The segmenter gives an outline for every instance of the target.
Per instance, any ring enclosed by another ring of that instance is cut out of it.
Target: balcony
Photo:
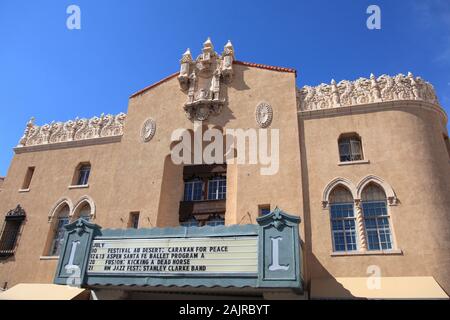
[[[215,200],[193,201],[181,201],[180,203],[179,216],[181,221],[187,220],[192,215],[199,215],[215,213],[225,213],[226,207],[226,200],[225,199],[221,200]]]

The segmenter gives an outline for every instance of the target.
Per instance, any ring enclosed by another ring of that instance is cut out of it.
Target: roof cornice
[[[368,113],[392,110],[401,110],[406,111],[411,108],[416,108],[433,111],[440,115],[444,125],[446,125],[448,120],[446,112],[438,105],[424,101],[412,100],[397,100],[395,101],[390,101],[346,106],[333,108],[320,109],[305,111],[298,110],[298,115],[300,119],[315,119],[329,117],[333,117]]]
[[[268,65],[241,61],[235,60],[232,64],[240,65],[262,69],[273,71],[282,72],[293,73],[297,76],[297,72],[295,69],[276,66],[272,66]],[[180,73],[176,72],[140,90],[139,90],[131,95],[130,94],[130,99],[138,96],[148,91],[149,90],[158,86],[173,78],[177,77]]]

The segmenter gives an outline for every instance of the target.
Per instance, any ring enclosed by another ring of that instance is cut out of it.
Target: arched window
[[[352,195],[349,190],[342,186],[337,186],[332,191],[329,198],[331,223],[333,243],[333,248],[335,252],[349,251],[353,251],[357,250],[356,218],[354,212],[354,201]]]
[[[393,248],[392,234],[391,232],[387,207],[387,201],[385,191],[377,185],[373,183],[369,183],[363,190],[361,196],[364,221],[367,243],[367,250],[388,250]]]
[[[208,200],[222,200],[226,198],[226,177],[224,176],[218,176],[213,178],[208,181]]]
[[[361,138],[358,134],[354,133],[350,133],[348,134],[343,134],[338,138],[339,151],[340,161],[345,162],[363,160],[362,143]]]
[[[64,204],[57,212],[55,217],[55,221],[53,221],[53,236],[50,248],[49,256],[57,256],[59,255],[65,231],[64,226],[69,223],[70,219],[69,214],[70,216],[70,209],[68,205]]]
[[[196,178],[186,181],[185,180],[184,191],[184,201],[199,201],[203,200],[203,180]]]
[[[89,178],[91,170],[91,164],[89,163],[82,163],[77,166],[73,179],[72,184],[72,185],[79,186],[87,186],[89,181]]]
[[[77,210],[73,216],[72,221],[74,221],[80,218],[81,218],[89,222],[91,218],[91,207],[89,203],[88,202],[84,202],[79,209],[75,209]]]

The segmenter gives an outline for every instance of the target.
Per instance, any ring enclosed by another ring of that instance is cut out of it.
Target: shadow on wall
[[[250,88],[245,82],[245,71],[251,69],[247,67],[242,65],[238,65],[240,66],[233,69],[234,72],[233,81],[230,86],[231,87],[236,90],[241,91],[245,90],[249,90]]]
[[[340,283],[336,281],[333,275],[329,273],[312,252],[311,212],[309,188],[309,180],[306,143],[305,142],[305,138],[303,121],[299,118],[299,136],[301,168],[303,197],[303,213],[304,237],[302,245],[303,259],[303,277],[305,289],[311,297],[311,282],[315,279],[331,279],[332,292],[339,292],[340,296],[344,296],[350,299],[353,297],[350,291],[343,287]]]
[[[156,226],[152,227],[174,227],[179,226],[179,206],[182,199],[184,190],[183,177],[183,165],[175,165],[172,160],[170,154],[165,157],[161,188],[159,205],[156,220]]]
[[[305,290],[309,292],[309,297],[312,299],[363,299],[363,298],[355,296],[340,283],[336,281],[334,276],[329,273],[323,266],[313,253],[306,256],[307,262],[310,270],[314,270],[314,278],[309,278],[305,284]],[[320,291],[320,297],[310,296],[314,293],[312,289],[312,284],[316,280],[321,280],[326,279],[327,288],[315,286],[315,290]],[[331,294],[330,297],[324,297],[322,296],[327,293]]]

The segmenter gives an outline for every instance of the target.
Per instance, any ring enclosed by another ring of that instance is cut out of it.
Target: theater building
[[[448,299],[450,287],[450,146],[447,129],[447,115],[439,103],[431,83],[410,74],[384,75],[298,88],[296,84],[297,71],[292,69],[238,61],[231,41],[218,54],[208,38],[196,59],[188,49],[182,56],[179,71],[131,95],[127,112],[39,125],[30,119],[18,144],[6,178],[0,180],[0,211],[2,222],[0,245],[0,286],[7,291],[0,293],[0,299],[44,297],[42,291],[52,298],[79,298],[87,293],[98,299],[209,299],[213,298],[310,299],[378,299],[401,298]],[[224,145],[211,152],[214,162],[202,158],[213,141]],[[192,138],[185,148],[180,152],[181,139]],[[258,149],[256,161],[252,161],[252,146]],[[174,161],[174,152],[186,162]],[[240,134],[227,140],[231,131]],[[271,160],[265,162],[260,150]]]

